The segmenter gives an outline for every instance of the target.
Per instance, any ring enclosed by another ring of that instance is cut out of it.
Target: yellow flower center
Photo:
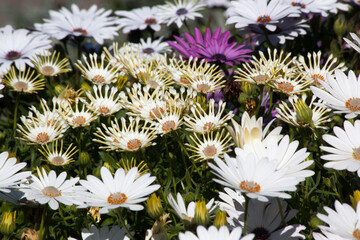
[[[217,149],[214,144],[212,145],[208,145],[202,150],[203,154],[207,157],[212,157],[217,153]]]
[[[347,108],[351,111],[353,112],[360,111],[360,98],[351,98],[347,100],[345,104],[346,108]]]
[[[151,118],[160,118],[161,116],[164,112],[164,110],[160,107],[156,107],[152,109],[149,114]]]
[[[354,230],[353,235],[355,238],[360,240],[360,230],[359,229],[355,229],[355,232]]]
[[[180,77],[180,82],[184,84],[188,84],[187,85],[192,83],[188,80],[188,79],[184,77]]]
[[[159,85],[160,84],[155,81],[151,80],[149,80],[148,83],[151,88],[157,88]]]
[[[138,139],[132,139],[127,142],[127,146],[130,150],[134,150],[140,147],[141,145],[141,141]]]
[[[42,192],[45,196],[54,198],[60,196],[61,196],[61,190],[59,190],[56,188],[52,186],[49,186],[45,187],[42,191]]]
[[[356,148],[354,148],[353,151],[353,158],[356,160],[360,160],[360,147]]]
[[[111,111],[110,110],[108,107],[102,106],[99,108],[99,112],[102,114],[107,114]]]
[[[253,181],[242,181],[239,186],[240,186],[241,189],[248,192],[253,193],[259,192],[261,188],[260,185]]]
[[[48,141],[49,139],[49,135],[45,132],[41,132],[37,135],[36,140],[38,143],[44,143]]]
[[[286,82],[285,81],[278,83],[278,85],[279,89],[283,91],[284,92],[290,93],[291,92],[294,90],[294,86],[289,82]]]
[[[259,16],[257,20],[258,23],[266,23],[271,21],[271,19],[269,15],[262,15],[264,16]]]
[[[211,130],[214,125],[214,123],[212,122],[208,122],[204,124],[203,129],[204,131],[208,131]]]
[[[57,156],[53,157],[50,161],[53,165],[59,166],[63,165],[65,161],[63,157],[59,156]]]
[[[86,118],[82,116],[77,116],[73,118],[72,121],[73,125],[82,125],[86,123]]]
[[[104,82],[105,80],[104,76],[100,75],[95,75],[92,79],[93,82],[99,84]]]
[[[321,84],[319,80],[324,81],[325,79],[325,77],[323,75],[319,74],[313,74],[313,75],[312,77],[316,85],[317,86],[321,86]]]
[[[259,83],[263,83],[267,81],[268,81],[268,77],[266,75],[260,74],[258,76],[257,74],[254,78],[255,82]]]
[[[110,195],[107,199],[108,203],[112,204],[113,205],[120,204],[124,203],[127,199],[127,196],[123,193],[118,192],[114,193],[110,194]]]
[[[51,76],[53,73],[54,75],[55,69],[51,66],[43,66],[40,70],[41,73],[46,76]]]
[[[14,87],[16,91],[24,91],[28,90],[28,86],[29,87],[27,82],[22,81],[18,81],[14,83]]]
[[[176,124],[174,120],[169,120],[165,122],[161,125],[162,130],[165,132],[167,132],[175,128]]]
[[[209,84],[205,83],[200,83],[202,84],[197,84],[197,86],[198,90],[203,91],[203,92],[208,91],[211,87]]]

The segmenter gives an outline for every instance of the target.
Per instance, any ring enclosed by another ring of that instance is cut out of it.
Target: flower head
[[[179,235],[179,239],[182,240],[224,240],[222,239],[231,240],[249,240],[253,239],[254,235],[250,234],[244,237],[242,237],[242,228],[240,227],[234,228],[231,232],[228,227],[224,226],[220,227],[219,229],[214,226],[210,226],[207,230],[203,225],[202,227],[201,225],[197,227],[197,235],[196,235],[190,231],[186,231],[185,233],[180,233]]]
[[[24,69],[24,71],[18,71],[13,67],[11,67],[11,69],[8,74],[5,75],[4,83],[15,91],[17,92],[30,93],[35,93],[40,90],[44,90],[45,80],[41,78],[40,77],[39,79],[40,75],[34,75],[36,71],[31,69],[31,68]]]
[[[66,67],[69,66],[69,61],[67,58],[63,58],[63,59],[59,61],[60,53],[55,54],[57,53],[56,52],[55,50],[52,54],[48,54],[44,56],[37,56],[33,59],[33,63],[35,68],[38,72],[44,76],[56,76],[63,73],[70,71],[71,71],[71,69]]]
[[[204,38],[199,29],[195,27],[194,32],[194,38],[189,33],[185,33],[186,42],[182,39],[178,37],[174,36],[178,43],[168,41],[168,44],[187,58],[190,58],[190,56],[205,60],[207,62],[217,62],[224,63],[231,66],[235,63],[240,63],[240,61],[247,61],[246,58],[251,56],[246,54],[253,52],[251,49],[244,49],[244,45],[237,45],[237,42],[230,38],[230,31],[228,30],[221,34],[221,28],[216,29],[212,36],[210,29],[208,27],[205,31]]]
[[[58,148],[58,140],[57,140],[52,144],[51,151],[47,143],[43,145],[42,146],[42,151],[40,148],[39,150],[45,157],[47,161],[51,164],[55,166],[63,166],[68,164],[74,161],[72,157],[78,151],[75,147],[71,148],[72,144],[69,145],[65,152],[63,152],[63,142],[61,139],[60,147],[60,151]]]

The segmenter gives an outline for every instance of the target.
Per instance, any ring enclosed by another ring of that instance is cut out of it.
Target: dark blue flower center
[[[15,60],[19,58],[20,58],[21,55],[20,52],[16,51],[10,51],[6,54],[5,58],[8,60]]]
[[[307,7],[306,6],[305,4],[298,2],[292,2],[292,4],[291,2],[292,6],[297,6],[303,8]]]
[[[268,239],[270,235],[268,231],[264,228],[260,227],[256,228],[251,232],[255,234],[254,240],[264,240]]]
[[[153,48],[146,48],[142,50],[144,52],[142,53],[149,54],[154,53],[155,52]]]
[[[214,54],[212,57],[217,60],[222,61],[226,61],[226,56],[224,54],[216,53],[218,54]]]
[[[176,12],[176,14],[180,16],[180,15],[184,15],[188,13],[188,10],[185,8],[179,8]]]
[[[145,24],[150,25],[158,23],[157,22],[155,18],[146,18],[145,20]]]

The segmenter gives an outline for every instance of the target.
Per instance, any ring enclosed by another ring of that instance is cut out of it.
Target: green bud
[[[312,126],[313,124],[312,118],[313,114],[313,113],[310,107],[304,103],[300,98],[295,104],[296,114],[297,119],[301,122],[306,123]]]
[[[209,213],[206,207],[206,205],[205,201],[197,201],[195,204],[195,212],[194,219],[195,223],[199,225],[203,225],[206,226],[209,222]]]
[[[343,36],[347,31],[347,25],[345,17],[341,13],[341,16],[340,14],[336,20],[335,20],[333,28],[334,28],[334,31],[338,37],[343,37]]]
[[[161,202],[160,197],[156,196],[156,194],[154,193],[146,200],[147,206],[147,210],[149,214],[152,218],[157,219],[163,214],[163,207]]]
[[[16,211],[13,212],[9,211],[4,213],[3,212],[2,218],[0,224],[0,231],[3,235],[8,236],[9,236],[13,233],[16,228],[15,222],[16,218]]]
[[[214,225],[218,228],[220,228],[222,226],[226,226],[227,224],[226,216],[226,212],[224,211],[219,211],[214,221]]]
[[[315,217],[313,217],[310,221],[310,225],[313,229],[317,229],[319,225],[323,224],[323,223],[319,218]]]
[[[81,165],[87,165],[89,162],[90,161],[90,157],[88,153],[86,152],[81,152],[79,155],[79,160]]]
[[[61,91],[62,93],[64,89],[65,91],[65,87],[61,85],[60,86],[59,84],[55,86],[55,93],[58,95],[60,95]]]

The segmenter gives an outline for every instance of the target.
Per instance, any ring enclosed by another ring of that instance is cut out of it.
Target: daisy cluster
[[[107,10],[94,5],[87,9],[80,9],[76,4],[49,11],[49,17],[29,28],[17,29],[9,25],[0,29],[0,87],[1,93],[0,134],[0,234],[6,239],[181,239],[360,239],[360,190],[360,119],[360,60],[356,54],[360,53],[359,28],[350,25],[359,17],[358,1],[318,0],[250,0],[218,1],[177,0],[158,5],[144,6],[130,10],[118,9]],[[328,25],[334,25],[334,34],[327,31]],[[327,206],[334,204],[335,210]]]

